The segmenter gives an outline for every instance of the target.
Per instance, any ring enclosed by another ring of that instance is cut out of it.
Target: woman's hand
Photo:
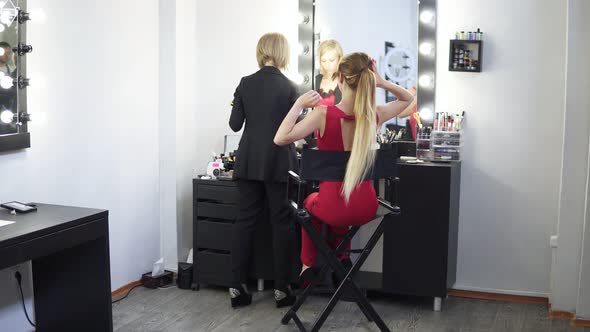
[[[311,90],[302,95],[297,99],[296,104],[301,108],[312,108],[318,105],[321,100],[321,97],[319,93],[313,90]]]
[[[379,73],[375,59],[371,59],[371,64],[370,62],[369,69],[375,74],[376,82],[376,86],[379,88],[383,88],[383,82],[384,80]]]

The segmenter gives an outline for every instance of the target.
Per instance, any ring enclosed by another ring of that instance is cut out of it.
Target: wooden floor
[[[211,331],[215,332],[230,331],[251,331],[255,332],[278,331],[298,331],[293,322],[286,326],[280,324],[280,319],[287,309],[275,309],[272,291],[254,292],[254,303],[246,308],[234,309],[230,308],[228,291],[220,288],[203,288],[199,292],[174,288],[152,290],[141,287],[132,291],[128,298],[113,305],[114,330],[118,332],[137,331],[168,331],[172,332],[189,331]],[[475,332],[492,331],[496,332],[521,331],[539,332],[548,331],[561,331],[590,332],[590,328],[573,328],[568,321],[550,321],[547,317],[547,305],[509,303],[448,297],[443,303],[443,312],[433,312],[431,308],[432,300],[425,299],[377,296],[369,298],[371,302],[392,331],[408,331]],[[340,302],[326,322],[321,331],[378,331],[376,325],[367,321],[355,303]],[[300,310],[303,322],[309,324],[327,302],[327,298],[313,296]]]

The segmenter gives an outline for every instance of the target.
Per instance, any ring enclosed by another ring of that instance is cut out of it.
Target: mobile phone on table
[[[14,210],[20,213],[25,213],[35,211],[38,209],[34,206],[29,205],[15,201],[11,201],[13,202],[8,202],[0,204],[0,207],[10,210]]]

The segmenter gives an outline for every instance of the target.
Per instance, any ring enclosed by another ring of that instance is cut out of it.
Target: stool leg
[[[435,297],[434,299],[433,310],[437,312],[440,312],[442,307],[442,298],[440,297]]]
[[[328,263],[322,267],[316,279],[312,281],[298,298],[294,304],[284,316],[281,320],[282,324],[287,325],[292,318],[301,329],[301,323],[296,314],[298,310],[310,294],[314,286],[322,280],[324,275],[328,272],[329,267]],[[309,214],[308,214],[303,210],[298,212],[297,220],[307,232],[314,232],[311,234],[318,235],[311,223]],[[338,255],[343,252],[347,244],[361,227],[355,226],[348,232],[342,241],[335,250],[335,254]]]
[[[394,216],[390,214],[384,217],[366,245],[357,261],[348,273],[345,273],[345,269],[335,257],[330,255],[330,251],[326,249],[325,243],[318,243],[318,250],[332,267],[340,276],[344,276],[343,281],[323,312],[314,325],[312,330],[317,332],[338,300],[344,285],[348,284],[352,290],[357,303],[363,312],[367,311],[367,316],[372,317],[375,322],[381,331],[390,331],[386,325],[352,279],[351,276],[358,271],[379,239],[382,235],[384,228],[384,222]]]

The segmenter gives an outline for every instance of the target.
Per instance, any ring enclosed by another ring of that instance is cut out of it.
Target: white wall
[[[176,75],[176,138],[177,156],[176,175],[177,187],[176,193],[178,214],[177,219],[177,249],[179,261],[186,261],[189,249],[192,248],[192,209],[193,195],[192,181],[197,163],[197,150],[198,142],[196,138],[198,130],[197,124],[207,124],[206,118],[197,117],[198,112],[196,87],[198,79],[196,68],[197,62],[197,42],[196,35],[198,19],[194,18],[197,14],[197,2],[193,0],[176,0],[176,36],[177,40],[176,51],[176,62],[177,66]]]
[[[196,138],[197,146],[196,171],[202,173],[206,170],[206,164],[211,158],[212,152],[220,153],[223,149],[223,135],[232,133],[228,125],[234,91],[241,77],[251,74],[258,70],[255,53],[258,39],[266,32],[279,32],[285,34],[292,47],[298,42],[297,25],[298,0],[268,0],[246,1],[232,0],[220,5],[216,2],[204,1],[197,1],[197,9],[195,18],[197,46],[196,59],[196,83],[193,89],[196,99],[195,121],[197,125]],[[297,71],[297,55],[292,53],[291,70]]]
[[[188,253],[192,246],[192,180],[196,163],[196,120],[195,116],[196,106],[196,35],[196,2],[191,0],[180,0],[174,1],[160,0],[160,6],[160,123],[160,215],[161,249],[167,269],[177,271],[177,261],[186,261]]]
[[[590,11],[590,3],[584,0],[568,0],[567,59],[565,124],[563,140],[563,165],[561,177],[561,194],[557,232],[558,238],[558,245],[555,256],[555,263],[552,269],[552,305],[555,309],[575,312],[577,299],[580,270],[581,253],[586,201],[586,180],[588,176],[588,139],[590,135],[590,102],[587,93],[590,88],[590,65],[587,58],[590,53],[590,43],[587,38],[590,31],[590,25],[587,21],[586,17]]]
[[[177,145],[175,132],[177,132],[176,115],[177,102],[176,95],[176,72],[178,67],[176,60],[176,47],[177,43],[176,32],[176,1],[159,0],[159,79],[159,179],[160,223],[161,255],[164,259],[167,270],[175,267],[175,263],[178,259],[177,246],[177,189],[176,185],[177,179]]]
[[[111,280],[113,290],[136,279],[150,268],[160,251],[158,173],[158,38],[158,3],[154,0],[102,1],[98,2],[55,0],[28,0],[29,8],[44,8],[48,20],[43,26],[29,25],[29,41],[34,47],[35,52],[27,56],[32,85],[38,77],[46,77],[46,87],[32,86],[29,90],[29,111],[33,113],[46,112],[46,123],[31,123],[32,149],[0,155],[0,174],[14,173],[19,175],[4,178],[0,187],[0,201],[16,200],[31,201],[108,209],[110,213]],[[14,288],[10,287],[0,296],[0,327],[15,332],[28,330],[19,302],[15,301]],[[0,280],[12,278],[12,272],[1,271]]]
[[[438,111],[467,112],[461,188],[457,283],[454,287],[462,289],[545,296],[549,293],[551,253],[548,237],[555,232],[558,211],[563,129],[566,7],[566,2],[529,0],[513,1],[456,0],[438,2],[437,29],[437,94],[436,107]],[[448,72],[449,41],[456,30],[472,31],[479,28],[484,32],[483,72],[479,74]]]

